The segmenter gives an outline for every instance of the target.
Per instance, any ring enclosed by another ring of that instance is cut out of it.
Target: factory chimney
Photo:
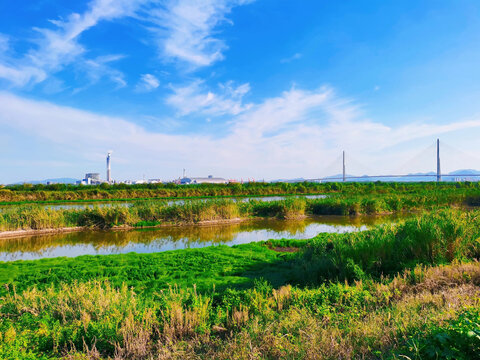
[[[441,176],[440,159],[440,143],[438,138],[437,141],[437,178],[436,176],[437,182],[440,182],[441,180]]]
[[[343,182],[347,181],[346,180],[346,174],[345,159],[345,151],[343,151]]]
[[[110,162],[111,158],[111,152],[108,152],[107,155],[106,163],[107,167],[107,182],[110,183],[112,182],[111,177],[111,166]]]

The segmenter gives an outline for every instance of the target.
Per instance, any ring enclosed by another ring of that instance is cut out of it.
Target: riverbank
[[[162,253],[89,256],[0,263],[0,328],[0,357],[15,357],[25,359],[94,357],[106,359],[120,356],[124,358],[225,359],[248,359],[253,350],[258,358],[330,359],[354,357],[396,359],[405,356],[425,359],[441,357],[442,351],[449,351],[453,358],[474,358],[480,354],[480,340],[475,336],[480,322],[480,248],[480,211],[443,210],[393,225],[380,226],[368,231],[350,234],[322,234],[311,240],[279,240],[230,247],[224,246],[172,251]]]
[[[9,231],[4,231],[0,232],[0,239],[14,238],[28,236],[41,235],[61,233],[67,233],[72,232],[83,231],[87,229],[84,227],[66,227],[62,228],[38,229],[25,229]]]
[[[151,228],[142,228],[114,230],[107,230],[87,229],[83,231],[47,234],[43,235],[36,234],[20,237],[5,238],[0,241],[0,261],[32,260],[46,258],[63,257],[74,257],[82,255],[96,255],[125,254],[130,252],[145,253],[153,253],[188,248],[201,248],[214,245],[226,245],[230,246],[273,239],[291,238],[302,239],[309,239],[320,233],[341,233],[366,230],[380,224],[396,223],[416,215],[406,215],[346,217],[342,216],[308,216],[302,219],[286,220],[271,218],[256,218],[235,222],[228,222],[216,224],[163,226]]]
[[[114,226],[108,229],[112,231],[127,231],[137,229],[153,229],[166,227],[201,226],[205,226],[227,224],[233,224],[253,220],[250,218],[234,218],[232,219],[206,220],[194,224],[190,223],[179,224],[173,223],[165,223],[148,226],[134,226],[126,225]],[[8,231],[0,231],[0,239],[5,238],[12,238],[28,236],[44,235],[48,234],[65,233],[92,230],[92,227],[80,227],[75,227],[52,228],[40,229],[24,229]],[[308,218],[306,216],[296,219]]]
[[[183,225],[207,222],[238,221],[237,219],[266,218],[294,219],[306,216],[327,215],[355,216],[360,215],[381,215],[432,209],[439,207],[454,206],[462,206],[467,203],[463,193],[447,192],[443,193],[403,194],[398,195],[384,194],[371,194],[351,196],[338,195],[317,199],[298,197],[290,197],[284,200],[270,201],[251,200],[247,202],[239,202],[228,200],[187,201],[171,204],[165,201],[156,201],[134,202],[131,206],[111,205],[113,206],[75,209],[58,209],[46,208],[39,205],[29,205],[8,207],[0,210],[0,231],[59,229],[75,227],[102,229],[110,229],[118,227],[152,227],[166,225]]]

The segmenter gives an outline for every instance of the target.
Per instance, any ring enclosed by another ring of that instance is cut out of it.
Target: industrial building
[[[98,185],[103,183],[112,184],[118,183],[112,179],[111,174],[111,157],[112,151],[108,151],[106,159],[106,180],[102,180],[99,173],[87,173],[82,181],[77,181],[77,184],[88,185]],[[183,177],[177,179],[172,182],[183,185],[196,184],[227,184],[231,181],[218,177],[214,177],[210,175],[207,177],[187,177],[186,174],[185,169],[183,169]],[[158,184],[165,183],[160,179],[153,179],[145,180],[145,178],[142,180],[135,180],[137,181],[127,180],[120,182],[128,185],[147,184]]]
[[[102,183],[103,182],[100,178],[100,174],[98,173],[87,173],[86,175],[85,173],[85,178],[82,180],[77,182],[77,184],[86,185],[97,185]]]
[[[180,185],[199,184],[205,183],[212,184],[227,184],[228,182],[226,179],[213,177],[214,176],[210,175],[207,177],[183,177],[180,181]]]
[[[80,181],[77,181],[77,184],[86,185],[98,185],[104,183],[105,183],[105,181],[100,178],[100,174],[98,173],[88,173],[84,176],[86,177]],[[115,183],[114,182],[111,177],[111,151],[107,153],[106,162],[106,181],[109,184]]]

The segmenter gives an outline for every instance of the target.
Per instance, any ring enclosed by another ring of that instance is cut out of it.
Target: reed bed
[[[309,242],[302,260],[299,264],[300,269],[307,269],[306,273],[312,283],[317,283],[321,281],[354,281],[394,274],[407,268],[411,268],[417,264],[430,265],[441,264],[468,259],[480,259],[480,211],[465,212],[454,210],[442,210],[433,213],[406,220],[398,224],[388,224],[376,227],[368,231],[346,234],[320,236]]]
[[[244,202],[227,199],[186,200],[182,203],[171,204],[163,200],[137,201],[130,207],[119,204],[108,206],[79,209],[64,209],[54,210],[44,206],[31,204],[3,208],[0,212],[0,231],[24,229],[42,229],[83,226],[84,227],[104,229],[121,226],[155,226],[165,224],[193,224],[201,222],[230,220],[257,217],[273,217],[283,219],[299,218],[308,215],[341,215],[345,216],[387,214],[409,211],[430,210],[438,207],[461,206],[474,203],[473,197],[467,198],[463,192],[448,191],[444,192],[399,193],[395,195],[378,193],[361,195],[355,194],[348,195],[338,194],[319,199],[310,199],[303,197],[291,197],[277,201],[269,201],[251,200]]]

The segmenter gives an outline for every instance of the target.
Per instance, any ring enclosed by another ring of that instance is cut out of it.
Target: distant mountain
[[[306,181],[306,179],[302,178],[296,178],[294,179],[280,179],[272,180],[269,182],[274,183],[282,182],[285,183],[297,183]]]
[[[480,175],[480,171],[472,169],[463,169],[461,170],[457,170],[449,173],[448,175]]]
[[[480,181],[480,171],[475,170],[471,169],[465,169],[461,170],[458,170],[451,172],[448,174],[442,174],[442,181]]]
[[[334,174],[336,175],[331,175],[326,177],[325,179],[332,179],[327,181],[333,181],[338,182],[343,180],[343,174]],[[346,173],[346,177],[353,177],[357,175],[347,174]],[[363,176],[365,176],[364,174]]]
[[[12,185],[20,185],[26,183],[35,185],[38,184],[45,184],[50,183],[55,184],[53,183],[70,184],[74,184],[78,181],[80,181],[78,179],[70,178],[54,178],[52,179],[36,180],[24,181],[11,184]]]

